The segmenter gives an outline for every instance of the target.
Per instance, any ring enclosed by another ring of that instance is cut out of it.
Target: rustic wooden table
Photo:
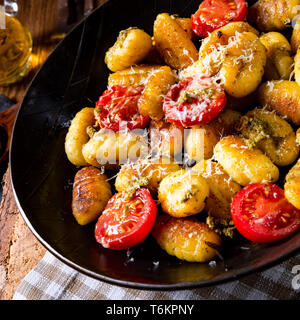
[[[12,193],[8,169],[3,179],[3,195],[0,207],[0,300],[7,300],[11,299],[20,282],[29,271],[38,263],[45,253],[45,249],[35,238],[24,222],[20,214]],[[19,0],[19,10],[18,17],[22,23],[27,25],[32,35],[33,43],[32,61],[33,61],[32,69],[28,75],[19,83],[6,87],[0,87],[0,93],[3,93],[15,102],[21,101],[34,75],[56,44],[57,40],[53,37],[61,24],[59,20],[61,17],[58,13],[58,0]],[[85,3],[96,7],[106,0],[90,0]]]

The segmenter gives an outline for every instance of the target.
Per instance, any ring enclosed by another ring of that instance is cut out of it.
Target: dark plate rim
[[[82,267],[68,259],[55,250],[46,240],[44,240],[37,230],[32,225],[20,203],[14,185],[11,166],[9,166],[10,180],[14,196],[22,217],[32,233],[41,244],[52,254],[61,261],[70,267],[80,272],[85,275],[110,284],[129,288],[155,291],[156,290],[163,290],[167,291],[174,290],[182,290],[200,288],[213,286],[236,280],[242,277],[258,272],[263,271],[286,260],[300,251],[300,246],[296,247],[276,258],[272,259],[265,263],[256,267],[244,268],[239,272],[218,278],[203,281],[181,282],[174,284],[161,284],[138,283],[139,282],[121,280],[105,276],[99,273],[94,272]],[[12,146],[13,144],[15,128],[19,115],[20,111],[23,106],[23,102],[29,91],[34,81],[39,75],[40,71],[50,58],[56,49],[62,45],[64,41],[62,39],[54,48],[42,65],[31,81],[22,100],[21,105],[17,113],[15,122],[13,128],[9,153],[9,163],[11,163]],[[67,37],[75,29],[81,25],[92,15],[112,0],[107,0],[105,2],[94,10],[86,17],[72,28],[66,36]]]

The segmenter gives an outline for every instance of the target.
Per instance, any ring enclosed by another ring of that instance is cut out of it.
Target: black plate
[[[153,23],[157,14],[162,12],[177,13],[183,16],[188,16],[197,9],[200,1],[166,0],[136,0],[116,1],[112,0],[96,10],[73,30],[57,47],[49,57],[33,81],[24,99],[15,124],[10,156],[11,176],[15,195],[23,217],[34,234],[48,250],[68,265],[94,278],[125,286],[149,289],[179,289],[211,285],[243,275],[273,264],[294,253],[300,246],[300,232],[285,240],[271,245],[260,245],[241,240],[225,243],[222,253],[223,261],[219,256],[215,267],[204,264],[182,262],[162,251],[150,236],[144,244],[129,251],[116,252],[105,249],[96,243],[93,236],[94,224],[83,227],[76,223],[71,211],[71,194],[74,175],[78,169],[69,163],[64,152],[64,140],[70,120],[84,106],[93,107],[96,100],[106,87],[109,73],[104,63],[105,52],[114,42],[120,30],[133,26],[141,27],[151,34]]]

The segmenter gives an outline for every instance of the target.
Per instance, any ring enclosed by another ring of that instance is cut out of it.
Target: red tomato
[[[260,243],[267,243],[277,241],[290,235],[296,231],[300,225],[300,210],[296,209],[293,205],[288,202],[284,196],[284,191],[276,185],[269,183],[258,183],[248,185],[238,192],[233,199],[231,207],[231,213],[233,221],[238,231],[249,240]]]
[[[144,128],[148,125],[150,118],[143,116],[139,113],[138,105],[139,99],[144,89],[144,86],[129,87],[122,85],[114,85],[103,93],[96,104],[95,113],[95,117],[102,128],[110,129],[116,132],[117,131],[126,129],[131,130],[140,128]]]
[[[191,18],[192,28],[195,34],[202,38],[207,37],[209,33],[231,22],[236,21],[243,21],[246,19],[248,11],[247,7],[247,3],[243,0],[204,0],[201,4],[198,10]]]
[[[130,200],[126,199],[126,192],[121,192],[114,195],[109,201],[105,209],[96,224],[95,231],[95,235],[96,241],[106,248],[120,250],[132,247],[142,242],[151,231],[155,221],[157,213],[157,208],[155,203],[147,189],[141,188],[136,191],[134,195]]]
[[[222,87],[219,85],[211,78],[203,76],[197,76],[193,77],[190,77],[183,80],[177,84],[173,85],[165,97],[163,105],[163,110],[166,115],[166,120],[179,126],[188,127],[195,125],[200,125],[208,123],[218,115],[225,106],[227,101],[225,93]]]

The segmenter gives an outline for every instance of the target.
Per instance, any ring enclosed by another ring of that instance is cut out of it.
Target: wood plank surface
[[[4,187],[2,200],[0,206],[0,300],[7,300],[11,299],[20,282],[29,271],[38,263],[45,253],[45,249],[35,238],[24,222],[17,207],[11,188],[9,171],[7,171],[3,180]],[[0,93],[3,93],[16,102],[21,101],[34,75],[51,51],[57,43],[56,39],[57,27],[60,27],[64,24],[56,19],[66,18],[58,14],[58,6],[67,0],[18,0],[19,12],[17,16],[22,23],[26,24],[32,34],[33,42],[32,60],[33,62],[32,68],[28,75],[19,82],[8,87],[0,87]],[[90,9],[99,5],[106,0],[86,0],[85,5]]]

